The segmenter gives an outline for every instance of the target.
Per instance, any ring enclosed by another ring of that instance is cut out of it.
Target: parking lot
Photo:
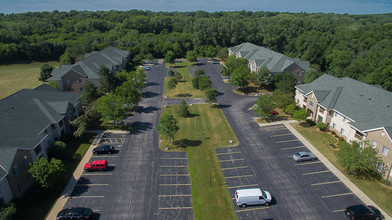
[[[344,219],[344,208],[353,204],[360,204],[361,202],[325,165],[318,160],[303,162],[295,162],[291,155],[300,151],[310,151],[283,125],[274,125],[260,128],[264,145],[256,146],[260,150],[258,154],[253,153],[249,156],[249,150],[241,146],[237,147],[221,148],[216,149],[223,173],[239,219],[312,219],[317,216],[323,219]],[[235,204],[234,194],[237,189],[243,189],[245,188],[260,188],[271,193],[273,200],[271,206],[249,206],[245,208],[239,207]],[[281,180],[278,182],[270,181],[263,169],[272,169],[262,159],[269,156],[266,149],[266,154],[262,154],[262,147],[267,147],[279,161],[280,167],[275,174],[279,177],[273,177]],[[295,179],[296,183],[295,185],[289,183],[287,178]],[[314,209],[314,215],[307,214],[312,212]],[[295,208],[295,212],[291,211]],[[309,203],[304,203],[302,200]]]
[[[160,219],[193,219],[192,199],[191,186],[186,152],[170,152],[160,154],[158,188],[158,214]]]

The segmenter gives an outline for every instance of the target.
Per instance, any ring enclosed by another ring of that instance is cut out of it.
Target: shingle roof
[[[336,78],[327,74],[325,74],[308,84],[297,85],[296,88],[302,90],[304,94],[308,94],[313,91],[319,103],[319,104],[329,109],[334,109],[339,112],[355,121],[350,123],[355,127],[363,131],[384,127],[391,138],[392,136],[392,93],[377,86],[367,84],[347,77],[341,78]],[[325,95],[326,89],[330,91],[326,97]]]
[[[91,79],[99,79],[100,77],[98,74],[99,67],[102,65],[107,65],[110,70],[113,66],[120,65],[123,61],[123,59],[129,57],[129,51],[123,50],[113,47],[109,47],[99,51],[94,51],[84,56],[84,59],[72,65],[63,65],[58,69],[54,69],[52,72],[53,76],[48,79],[48,81],[59,80],[66,74],[72,70],[86,78]]]
[[[255,61],[257,66],[260,68],[265,66],[273,73],[281,73],[288,67],[294,63],[307,72],[310,68],[310,63],[307,61],[302,61],[297,58],[291,58],[284,55],[260,46],[247,42],[230,48],[233,53],[240,53],[242,58],[246,58],[250,61]]]
[[[65,111],[69,104],[75,105],[79,103],[80,94],[66,93],[61,92],[45,84],[44,84],[34,89],[23,89],[1,100],[0,101],[0,164],[5,168],[8,166],[4,163],[14,157],[9,154],[9,148],[14,149],[20,148],[31,149],[35,147],[46,136],[42,131],[48,126],[53,123],[57,123],[62,118]]]

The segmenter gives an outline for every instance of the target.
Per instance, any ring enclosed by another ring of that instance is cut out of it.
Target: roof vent
[[[359,95],[362,96],[363,96],[363,94]]]
[[[15,109],[16,108],[12,106],[11,109]]]
[[[388,108],[391,106],[387,105],[387,109]]]
[[[371,98],[368,99],[371,100]]]

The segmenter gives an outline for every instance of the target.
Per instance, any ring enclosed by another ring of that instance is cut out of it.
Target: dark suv
[[[97,147],[93,149],[93,154],[110,154],[115,152],[115,147],[110,145],[104,145]]]
[[[352,220],[366,219],[367,220],[381,220],[383,217],[380,211],[376,208],[372,206],[362,205],[356,205],[348,207],[345,209],[345,213],[348,218]]]

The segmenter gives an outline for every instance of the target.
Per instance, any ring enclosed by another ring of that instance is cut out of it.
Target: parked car
[[[264,205],[268,206],[271,203],[272,199],[271,195],[268,191],[264,191],[259,188],[252,188],[248,189],[240,189],[236,190],[235,194],[236,204],[241,207],[245,207],[249,205]]]
[[[309,152],[298,152],[293,155],[293,159],[298,162],[313,160],[316,160],[317,158],[313,153]]]
[[[145,65],[141,67],[144,69],[142,70],[150,70],[150,66]]]
[[[345,213],[348,218],[352,220],[358,220],[362,219],[371,220],[380,220],[384,217],[383,216],[380,211],[376,208],[372,206],[362,205],[353,205],[355,206],[350,206],[345,209]]]
[[[89,171],[102,171],[107,170],[108,166],[108,162],[105,160],[94,160],[93,162],[89,162],[85,164],[84,169],[84,170],[88,172]]]
[[[99,146],[93,149],[93,154],[110,154],[115,152],[115,147],[110,145],[101,145],[103,146]]]
[[[220,64],[220,61],[216,60],[214,60],[213,59],[212,64]]]
[[[58,220],[68,220],[73,219],[71,220],[78,219],[91,219],[91,217],[93,213],[92,209],[88,208],[80,207],[73,207],[71,208],[65,209],[59,212],[56,218]]]

